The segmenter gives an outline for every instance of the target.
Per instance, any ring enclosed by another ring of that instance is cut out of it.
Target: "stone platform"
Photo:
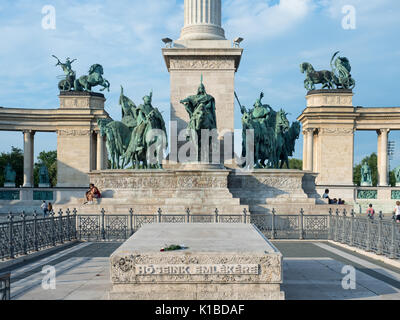
[[[77,189],[47,189],[53,193],[53,203],[56,211],[76,208],[80,214],[99,214],[104,207],[106,214],[128,214],[132,207],[135,214],[156,214],[160,207],[163,214],[185,214],[188,208],[192,214],[214,214],[217,207],[220,214],[237,215],[243,214],[244,210],[251,214],[270,214],[274,208],[277,214],[299,214],[301,208],[305,214],[329,214],[329,210],[345,209],[349,212],[354,207],[328,205],[321,199],[315,188],[315,180],[316,174],[306,171],[294,170],[255,170],[251,172],[244,172],[240,170],[234,170],[215,165],[200,165],[189,164],[181,166],[171,166],[162,170],[113,170],[93,171],[89,173],[89,179],[101,190],[102,198],[92,205],[83,205],[86,188]],[[8,201],[0,200],[0,213],[6,213],[10,211],[31,213],[35,210],[40,211],[41,202],[29,200],[26,196],[21,196],[20,200]],[[29,193],[29,189],[24,189],[23,194]]]
[[[109,295],[110,300],[284,300],[284,294],[280,289],[283,281],[282,272],[282,255],[253,225],[211,224],[159,224],[144,226],[110,256],[112,289]],[[184,245],[188,249],[169,252],[159,252],[162,247],[173,244]]]

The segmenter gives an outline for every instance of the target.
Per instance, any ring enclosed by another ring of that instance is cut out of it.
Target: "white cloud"
[[[305,18],[311,9],[312,5],[311,0],[280,0],[278,4],[271,5],[265,0],[226,0],[224,12],[227,18],[224,27],[233,36],[243,36],[249,41],[255,41],[278,36],[294,27]]]

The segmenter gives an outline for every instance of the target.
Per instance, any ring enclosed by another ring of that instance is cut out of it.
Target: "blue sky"
[[[154,105],[160,108],[169,121],[169,76],[161,54],[162,38],[168,36],[177,40],[183,23],[183,0],[153,0],[147,1],[129,0],[81,1],[71,0],[1,0],[0,5],[0,106],[24,108],[58,108],[57,76],[62,74],[51,55],[55,54],[61,58],[69,57],[79,59],[74,65],[78,75],[85,74],[91,64],[100,63],[105,67],[105,77],[112,83],[111,92],[106,94],[106,109],[115,120],[121,118],[118,102],[120,84],[124,86],[126,94],[137,103],[152,89],[154,90]],[[228,40],[241,35],[246,40],[241,44],[245,50],[236,80],[236,89],[243,105],[252,105],[262,89],[266,93],[264,101],[276,109],[283,107],[290,113],[290,120],[294,120],[305,107],[304,77],[299,70],[299,64],[304,61],[312,63],[316,69],[327,69],[333,53],[338,50],[350,59],[353,69],[352,73],[357,82],[354,100],[354,105],[369,107],[400,106],[400,43],[399,39],[400,23],[400,0],[223,0],[223,24]],[[376,132],[371,132],[356,133],[355,161],[360,161],[364,156],[376,151]],[[22,147],[22,133],[0,132],[0,152],[10,150],[11,145]],[[342,29],[342,7],[350,4],[356,8],[356,30],[346,30]],[[42,28],[42,7],[50,4],[56,8],[56,30],[46,30]],[[36,137],[35,152],[56,149],[56,135],[39,133]],[[397,142],[396,155],[392,165],[400,165],[400,133],[392,132],[389,139]],[[236,104],[236,128],[240,128],[240,110]],[[301,157],[302,140],[297,145],[295,157]]]

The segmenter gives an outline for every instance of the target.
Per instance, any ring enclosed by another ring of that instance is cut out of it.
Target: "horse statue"
[[[301,73],[306,73],[306,80],[304,81],[304,85],[305,87],[308,91],[315,90],[315,85],[318,84],[322,84],[322,89],[332,89],[334,86],[334,76],[332,72],[327,70],[317,71],[316,71],[310,63],[305,62],[300,65],[300,69]]]
[[[290,168],[289,161],[289,157],[293,156],[293,154],[295,150],[295,143],[297,139],[298,139],[300,135],[301,129],[300,123],[297,121],[292,124],[290,128],[284,135],[284,150],[280,153],[279,160],[281,161],[280,168],[282,169],[285,163],[287,166],[287,168]]]
[[[134,135],[138,131],[133,130],[131,140],[123,156],[124,161],[127,163],[131,162],[136,169],[138,169],[141,162],[144,168],[149,168],[162,169],[162,158],[164,151],[167,147],[166,136],[166,130],[165,123],[160,112],[156,107],[146,116],[146,118],[140,125],[144,127],[141,135]],[[149,163],[150,154],[149,153],[153,146],[154,148],[154,155],[158,161],[155,164]],[[162,133],[159,132],[160,129]]]
[[[286,154],[286,142],[284,137],[289,129],[289,122],[287,118],[287,113],[281,109],[277,114],[276,118],[275,133],[275,139],[274,151],[271,162],[274,168],[280,168],[280,160],[281,158],[285,159],[287,155]]]
[[[86,91],[91,92],[92,88],[96,86],[102,86],[103,88],[99,90],[102,91],[106,90],[110,91],[110,85],[109,81],[103,78],[102,75],[104,74],[103,67],[99,64],[96,64],[92,65],[89,71],[89,75],[86,75],[79,78],[74,81],[74,89],[77,91]]]
[[[113,121],[109,119],[98,119],[98,125],[100,129],[100,136],[106,136],[106,146],[110,156],[111,160],[111,169],[121,169],[125,168],[126,164],[123,158],[122,161],[122,167],[120,164],[120,160],[127,148],[130,142],[131,136],[131,132],[127,126],[123,123],[118,121]]]

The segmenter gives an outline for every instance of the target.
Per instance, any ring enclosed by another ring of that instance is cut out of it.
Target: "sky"
[[[104,77],[111,82],[111,91],[106,93],[106,109],[115,120],[122,119],[118,102],[120,84],[124,86],[125,94],[140,105],[143,96],[154,90],[153,105],[161,109],[168,123],[170,108],[169,76],[161,52],[163,37],[178,39],[183,25],[183,0],[150,0],[145,2],[137,0],[45,0],[1,0],[0,5],[0,106],[14,108],[34,108],[53,109],[59,106],[57,83],[62,71],[55,66],[54,54],[63,60],[67,57],[79,59],[72,65],[79,75],[86,74],[91,64],[102,63],[105,72]],[[329,63],[333,53],[340,50],[342,56],[349,57],[352,67],[352,74],[357,83],[353,102],[355,106],[374,107],[389,107],[400,106],[400,43],[399,39],[400,23],[400,0],[222,0],[222,17],[227,39],[233,39],[241,35],[245,40],[241,45],[244,51],[240,67],[236,75],[235,87],[242,103],[247,106],[252,105],[262,90],[265,94],[264,103],[268,103],[275,109],[283,108],[290,113],[289,118],[292,122],[299,116],[305,107],[304,75],[300,73],[299,66],[301,62],[311,62],[316,69],[329,69]],[[357,132],[355,140],[355,162],[377,150],[376,132]],[[22,133],[0,132],[0,152],[9,152],[12,146],[23,148]],[[35,153],[56,149],[57,140],[55,134],[39,133],[35,137]],[[400,165],[400,132],[391,132],[389,139],[396,142],[396,150],[392,166]],[[47,5],[55,8],[55,29],[46,28]],[[235,128],[241,129],[239,105],[235,105]],[[302,137],[297,143],[295,157],[302,158]],[[348,13],[342,11],[350,6],[354,12],[354,19],[346,19]],[[343,19],[351,24],[351,29],[343,28]]]

